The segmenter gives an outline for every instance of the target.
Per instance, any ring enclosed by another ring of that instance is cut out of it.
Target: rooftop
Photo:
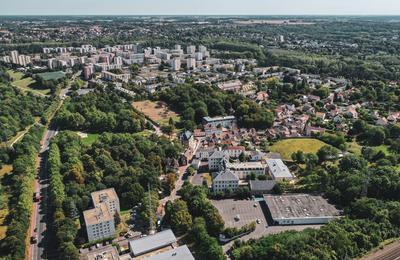
[[[292,178],[294,177],[287,167],[283,162],[281,159],[267,159],[266,162],[270,170],[270,171],[274,178]]]
[[[239,179],[238,177],[229,170],[224,170],[226,171],[221,171],[214,179],[214,181],[238,181]]]
[[[272,190],[276,184],[276,181],[274,180],[250,180],[249,183],[251,192],[252,191],[265,191]]]
[[[114,218],[113,217],[109,211],[107,205],[104,203],[99,203],[94,209],[90,209],[83,212],[84,217],[86,225],[93,225],[107,221],[111,220]]]
[[[203,119],[207,122],[223,121],[226,120],[235,120],[235,116],[226,116],[224,117],[212,117],[214,118],[208,117],[203,117]]]
[[[236,169],[251,168],[265,168],[265,165],[263,163],[259,162],[238,162],[236,163],[228,163],[227,166],[228,167],[232,169]]]
[[[144,254],[160,248],[168,246],[176,242],[177,240],[174,234],[171,230],[166,230],[149,236],[134,240],[129,241],[129,246],[134,256],[136,256]]]
[[[157,254],[146,259],[151,260],[194,260],[194,258],[190,251],[186,245],[184,245],[179,247],[178,247],[163,253]]]
[[[92,192],[91,195],[93,202],[95,206],[103,202],[107,201],[118,200],[118,197],[113,187],[108,189],[106,189],[98,191]]]
[[[119,255],[117,250],[115,247],[111,246],[107,246],[97,250],[91,251],[84,256],[83,259],[88,260],[96,260],[101,259],[106,260],[104,259],[111,260],[117,260],[119,259]]]
[[[326,199],[321,196],[317,196],[306,194],[294,194],[290,195],[264,195],[264,199],[270,211],[271,215],[274,220],[286,219],[311,218],[329,218],[336,217],[340,215],[338,210],[332,205],[328,203]]]

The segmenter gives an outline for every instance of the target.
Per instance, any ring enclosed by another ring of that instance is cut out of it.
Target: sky
[[[87,14],[98,15],[198,15],[400,15],[400,0],[0,0],[0,15],[83,15]]]

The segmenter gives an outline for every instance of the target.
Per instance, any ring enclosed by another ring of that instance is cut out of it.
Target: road
[[[57,134],[56,126],[51,125],[51,120],[63,103],[65,96],[69,91],[70,85],[60,91],[60,97],[61,101],[57,109],[51,117],[45,131],[44,135],[41,141],[41,148],[38,156],[37,165],[37,174],[38,178],[35,180],[34,189],[41,197],[41,201],[33,203],[31,222],[31,228],[30,232],[31,236],[37,235],[37,243],[30,245],[28,259],[38,260],[41,259],[50,259],[48,255],[49,234],[48,230],[50,217],[48,215],[49,195],[49,178],[46,167],[47,151],[52,138]],[[81,73],[80,71],[73,75],[70,82],[72,83]]]
[[[384,248],[366,256],[360,259],[361,260],[400,260],[400,241],[397,241],[385,246]]]

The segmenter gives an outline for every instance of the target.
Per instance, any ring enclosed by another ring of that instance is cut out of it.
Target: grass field
[[[352,153],[356,155],[361,155],[362,146],[359,144],[354,140],[352,142],[348,142],[347,144],[348,146],[347,150]]]
[[[319,140],[310,138],[301,138],[297,139],[286,139],[279,141],[275,143],[270,147],[270,151],[273,152],[280,153],[281,155],[283,160],[292,161],[291,157],[292,153],[299,151],[299,150],[304,152],[305,153],[316,153],[319,149],[327,144]]]
[[[93,134],[87,133],[89,134],[77,134],[80,135],[82,139],[82,143],[86,145],[91,145],[99,138],[100,134]]]
[[[40,89],[35,87],[35,85],[36,81],[30,77],[23,78],[24,74],[20,72],[18,72],[11,70],[7,70],[8,73],[12,79],[13,80],[12,85],[26,92],[31,92],[34,94],[42,96],[47,95],[51,92],[50,91],[49,89]]]
[[[65,73],[61,71],[58,71],[54,72],[48,72],[35,74],[39,77],[46,81],[47,80],[57,80],[65,77]]]
[[[134,108],[143,113],[147,117],[161,125],[163,124],[167,124],[169,120],[169,118],[172,118],[175,122],[179,122],[180,118],[178,114],[168,109],[168,108],[165,103],[159,102],[154,102],[147,100],[146,101],[142,101],[134,102],[133,103]]]

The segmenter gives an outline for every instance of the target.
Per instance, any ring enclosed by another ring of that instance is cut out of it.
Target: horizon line
[[[183,17],[198,16],[252,16],[334,16],[338,17],[359,16],[400,16],[400,14],[42,14],[36,14],[0,14],[0,16],[179,16]]]

